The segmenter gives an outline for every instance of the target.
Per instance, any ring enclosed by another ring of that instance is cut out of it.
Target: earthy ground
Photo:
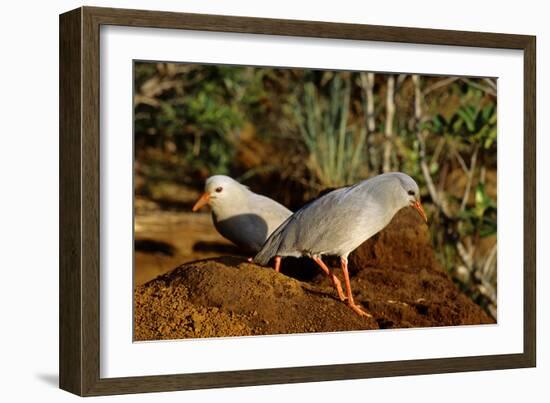
[[[136,258],[134,340],[149,340],[200,337],[339,331],[369,329],[484,324],[495,323],[481,308],[460,292],[449,277],[436,262],[426,226],[413,209],[407,208],[398,213],[390,225],[379,234],[366,242],[350,256],[351,283],[355,298],[374,318],[369,319],[358,316],[336,297],[336,293],[327,278],[307,259],[287,259],[283,261],[282,273],[275,273],[272,269],[248,263],[244,256],[230,256],[238,251],[212,231],[209,214],[168,213],[173,221],[172,226],[159,225],[157,231],[173,241],[174,237],[169,232],[185,226],[184,234],[197,233],[201,240],[189,235],[178,238],[177,244],[162,241],[154,231],[155,225],[141,226],[141,232],[136,231],[136,243],[143,242]],[[163,272],[166,265],[202,257],[206,254],[219,256],[186,263],[149,281],[154,271]],[[151,255],[156,255],[159,262],[158,269],[139,272],[139,261],[146,267]],[[136,227],[144,221],[145,215],[136,217]],[[147,238],[151,248],[155,253],[147,253]],[[164,244],[163,250],[155,242]],[[342,278],[338,268],[335,273]]]

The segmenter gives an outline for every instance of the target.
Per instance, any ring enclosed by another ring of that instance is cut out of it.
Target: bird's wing
[[[266,265],[272,257],[279,255],[300,255],[303,235],[316,227],[325,225],[337,218],[335,214],[330,214],[334,219],[323,218],[323,212],[330,208],[335,208],[337,205],[336,201],[342,197],[350,188],[342,188],[333,191],[319,198],[312,201],[304,206],[285,220],[269,237],[258,254],[254,258],[255,263]]]
[[[219,233],[227,239],[240,246],[253,252],[259,251],[269,234],[267,224],[264,219],[255,214],[250,214],[246,213],[232,216],[228,218],[221,220],[214,219],[214,224]]]
[[[261,265],[267,265],[271,258],[275,257],[279,252],[281,243],[284,238],[285,234],[285,229],[290,222],[292,222],[294,215],[291,215],[270,235],[260,250],[254,258],[254,262]]]
[[[263,218],[266,222],[268,229],[268,236],[285,221],[288,217],[292,215],[292,211],[291,211],[279,203],[265,196],[254,194],[249,201],[250,204],[249,211]]]
[[[231,215],[222,219],[215,217],[214,223],[220,234],[238,245],[255,252],[259,251],[268,237],[292,212],[273,200],[266,197],[249,192],[246,202],[242,209],[241,213]]]
[[[256,263],[265,264],[274,256],[292,256],[326,254],[336,254],[342,251],[342,248],[352,250],[349,246],[358,241],[363,241],[377,232],[386,224],[384,211],[385,203],[380,197],[378,189],[381,181],[375,178],[361,182],[353,186],[335,190],[319,198],[304,206],[290,217],[278,228],[271,235],[255,258]]]
[[[281,244],[281,249],[286,250],[296,248],[302,253],[313,254],[329,253],[334,245],[334,235],[342,231],[349,231],[356,226],[361,225],[360,221],[364,210],[368,202],[368,196],[357,187],[353,186],[336,190],[320,198],[303,208],[295,218],[292,224],[287,227],[285,240]]]

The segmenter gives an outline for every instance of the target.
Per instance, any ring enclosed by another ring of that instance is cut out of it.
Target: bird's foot
[[[332,277],[333,283],[337,291],[339,299],[343,302],[347,300],[347,298],[344,293],[342,288],[341,283],[337,277],[333,275]]]
[[[348,302],[348,306],[361,316],[367,317],[368,318],[372,318],[372,315],[363,310],[360,306],[352,302]]]
[[[280,271],[281,262],[281,258],[280,256],[276,256],[275,258],[274,267],[275,272],[279,273]]]
[[[252,263],[253,263],[253,257],[249,257],[248,259],[247,257],[247,262]]]
[[[344,302],[347,301],[347,297],[345,296],[341,287],[342,286],[338,287],[337,288],[338,296],[340,300],[340,301]]]

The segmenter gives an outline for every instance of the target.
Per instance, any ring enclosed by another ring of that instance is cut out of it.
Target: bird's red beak
[[[423,208],[420,202],[420,201],[416,200],[412,205],[412,207],[416,209],[427,224],[427,217]]]
[[[210,196],[209,193],[206,192],[201,195],[201,196],[194,205],[192,209],[193,212],[195,212],[202,208],[204,205],[208,204],[210,200]]]

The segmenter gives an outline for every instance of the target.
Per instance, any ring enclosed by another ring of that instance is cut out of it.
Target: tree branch
[[[476,144],[472,155],[470,164],[470,168],[468,172],[467,183],[464,193],[460,208],[460,211],[464,211],[469,197],[472,183],[473,179],[473,175],[475,170],[477,159],[478,152],[479,148],[477,144]]]
[[[496,97],[496,90],[490,87],[485,86],[478,84],[472,80],[469,79],[464,77],[459,78],[464,82],[471,86],[480,90],[486,93]]]
[[[395,104],[394,100],[395,90],[395,78],[393,75],[389,75],[387,80],[386,103],[386,115],[385,134],[385,138],[383,160],[383,172],[391,172],[391,157],[393,134],[393,122],[395,114]]]
[[[448,77],[450,78],[443,79],[429,86],[424,90],[423,95],[425,96],[429,93],[440,88],[448,85],[458,80],[460,78],[458,77]]]

